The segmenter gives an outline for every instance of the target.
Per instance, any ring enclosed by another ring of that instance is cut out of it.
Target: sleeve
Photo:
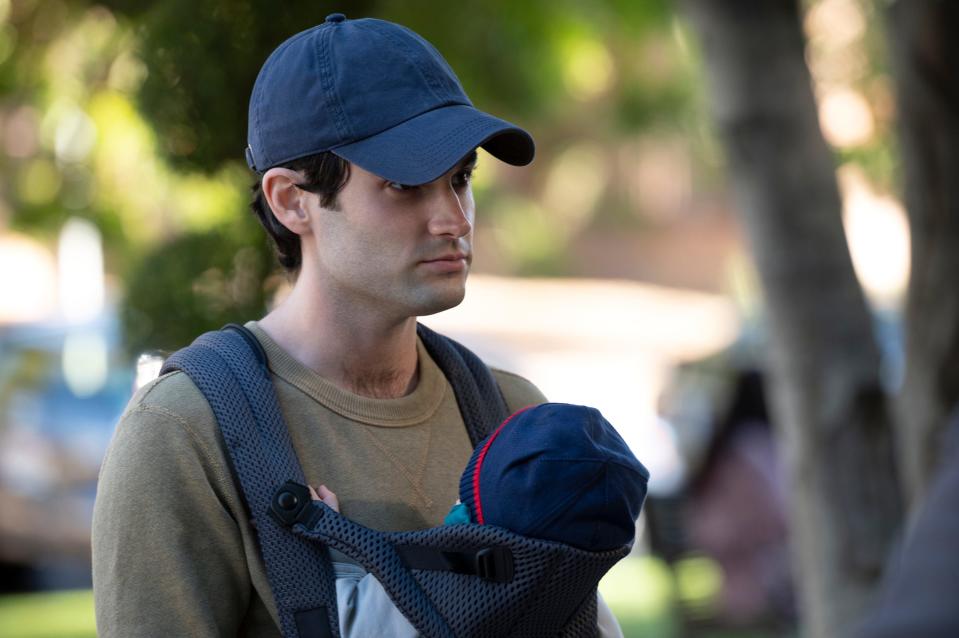
[[[102,638],[144,636],[236,636],[249,602],[251,588],[239,526],[222,499],[216,476],[224,471],[203,448],[187,422],[173,412],[143,405],[130,409],[119,424],[100,472],[92,531],[93,583],[98,633]]]
[[[342,638],[363,638],[380,635],[395,638],[414,638],[420,635],[412,625],[393,603],[378,580],[359,566],[343,563],[334,563],[340,631]]]

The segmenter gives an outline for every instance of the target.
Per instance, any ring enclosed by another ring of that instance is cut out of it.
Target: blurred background
[[[454,67],[476,106],[527,127],[538,143],[535,163],[518,170],[481,155],[474,185],[478,211],[473,275],[464,305],[423,321],[469,344],[489,361],[533,379],[552,400],[595,405],[614,423],[653,476],[635,550],[601,585],[627,636],[836,636],[866,610],[887,553],[935,467],[934,443],[948,409],[958,400],[959,300],[954,289],[957,198],[947,179],[956,154],[956,59],[944,37],[957,18],[946,2],[843,0],[717,3],[708,0],[464,1],[269,2],[240,0],[0,0],[0,636],[94,636],[88,534],[99,464],[131,391],[157,375],[160,360],[204,331],[262,316],[289,289],[248,206],[252,177],[244,161],[248,96],[260,64],[277,44],[334,12],[399,21],[431,40]],[[904,410],[923,423],[902,427]]]

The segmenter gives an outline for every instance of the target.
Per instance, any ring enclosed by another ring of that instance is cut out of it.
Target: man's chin
[[[424,299],[418,306],[416,316],[426,316],[439,313],[457,306],[462,302],[465,297],[465,284],[442,291],[437,291],[428,299]]]

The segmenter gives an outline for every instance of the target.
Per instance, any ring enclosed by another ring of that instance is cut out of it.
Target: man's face
[[[350,179],[337,196],[337,210],[318,209],[312,217],[319,279],[331,294],[331,302],[359,306],[398,319],[435,313],[459,305],[465,294],[465,285],[472,257],[471,244],[475,207],[469,178],[475,164],[474,152],[439,179],[424,185],[411,187],[391,182],[351,164]]]

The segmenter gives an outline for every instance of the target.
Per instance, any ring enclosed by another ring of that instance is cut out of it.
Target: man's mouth
[[[424,262],[449,261],[467,261],[468,263],[470,256],[466,253],[458,252],[456,253],[452,253],[440,256],[435,258],[424,260]]]
[[[430,269],[440,272],[455,272],[465,270],[471,261],[470,253],[456,252],[442,255],[431,259],[423,260],[419,263]]]

